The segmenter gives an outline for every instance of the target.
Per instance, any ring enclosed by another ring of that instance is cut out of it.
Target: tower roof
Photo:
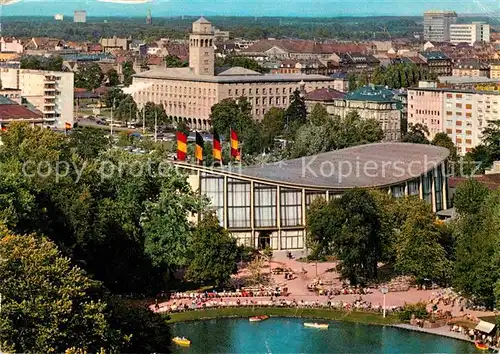
[[[198,19],[198,20],[193,23],[200,24],[211,24],[211,22],[207,20],[207,19],[202,16]]]

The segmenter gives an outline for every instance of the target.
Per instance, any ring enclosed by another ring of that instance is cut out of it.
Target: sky
[[[102,2],[95,0],[20,0],[20,2],[3,7],[3,16],[52,16],[58,12],[69,16],[75,9],[82,9],[87,11],[89,16],[101,17],[106,16],[145,16],[149,8],[156,17],[188,15],[199,15],[212,16],[216,15],[229,16],[333,16],[407,15],[411,16],[420,15],[425,11],[435,9],[453,10],[459,13],[468,13],[488,15],[499,22],[500,12],[500,0],[152,0],[148,3],[138,4],[130,4]],[[11,0],[0,0],[1,4]],[[134,0],[139,2],[148,0]]]

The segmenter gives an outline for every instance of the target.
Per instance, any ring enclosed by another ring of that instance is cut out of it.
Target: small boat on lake
[[[177,337],[179,336],[172,338],[172,341],[176,344],[182,346],[190,346],[191,342],[190,340],[184,337]]]
[[[329,325],[329,324],[311,323],[304,323],[304,326],[310,328],[324,329],[328,329]]]
[[[249,322],[260,322],[268,319],[270,317],[266,315],[260,315],[262,316],[257,316],[251,317],[249,318]]]
[[[476,340],[475,345],[478,350],[480,350],[484,351],[489,349],[488,345],[485,344],[478,341],[477,342]]]

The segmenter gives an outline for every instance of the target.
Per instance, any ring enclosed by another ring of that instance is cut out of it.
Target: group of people
[[[379,305],[373,306],[371,302],[366,302],[360,297],[352,302],[348,302],[342,301],[338,302],[326,301],[328,302],[312,301],[306,301],[302,300],[298,301],[294,299],[276,298],[273,297],[268,300],[239,299],[234,300],[224,299],[193,299],[186,301],[181,300],[177,301],[174,300],[171,305],[161,307],[155,304],[155,312],[178,312],[192,310],[197,310],[209,308],[234,307],[250,306],[253,307],[280,307],[303,308],[327,308],[348,311],[361,311],[382,312],[383,308]],[[399,311],[401,307],[386,307],[386,311],[391,312]]]
[[[479,341],[490,346],[495,346],[500,349],[500,336],[495,336],[490,334],[486,334],[471,328],[468,328],[455,324],[450,327],[450,331],[455,332],[462,334],[467,337],[471,340],[475,341]]]
[[[190,299],[194,300],[203,299],[226,298],[253,297],[271,297],[269,296],[277,297],[282,296],[287,294],[288,289],[285,287],[261,287],[263,288],[247,289],[241,289],[234,291],[225,291],[219,292],[215,291],[203,292],[175,292],[170,295],[170,298],[178,300],[181,299]]]

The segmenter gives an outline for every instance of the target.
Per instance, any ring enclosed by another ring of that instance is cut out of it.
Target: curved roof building
[[[231,231],[241,244],[259,248],[271,247],[275,250],[296,250],[305,248],[306,211],[314,199],[320,197],[327,199],[338,197],[344,192],[353,188],[371,188],[384,190],[396,197],[414,195],[428,202],[435,212],[448,208],[448,186],[446,170],[446,163],[449,153],[448,149],[430,145],[399,143],[379,143],[352,147],[297,159],[282,161],[267,165],[246,167],[234,166],[215,168],[192,165],[182,162],[175,162],[176,165],[188,171],[191,186],[210,199],[212,207],[223,226]]]

